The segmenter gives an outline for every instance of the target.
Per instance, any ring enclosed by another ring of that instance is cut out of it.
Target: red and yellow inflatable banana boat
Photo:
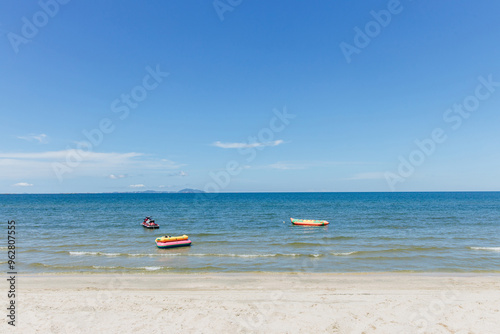
[[[299,219],[289,218],[291,219],[291,223],[295,225],[315,226],[324,226],[329,224],[329,222],[325,220],[313,220]]]
[[[187,235],[184,235],[180,236],[163,236],[155,239],[158,248],[172,248],[177,247],[190,246],[192,242],[189,240]]]
[[[156,242],[163,242],[161,243],[175,241],[187,240],[188,238],[188,236],[187,235],[183,235],[181,236],[174,236],[176,237],[168,236],[164,236],[157,238],[156,237]]]

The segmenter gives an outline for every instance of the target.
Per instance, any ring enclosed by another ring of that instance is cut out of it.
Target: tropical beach
[[[367,274],[290,274],[262,273],[258,274],[110,275],[41,275],[22,277],[20,283],[22,293],[19,299],[19,307],[22,312],[16,329],[18,333],[86,333],[90,332],[109,333],[270,333],[469,333],[496,333],[499,326],[500,275],[454,274],[431,275],[379,273]]]
[[[161,332],[167,325],[170,333],[266,333],[377,333],[398,332],[421,333],[494,333],[499,324],[500,286],[500,239],[500,192],[452,193],[321,193],[197,194],[131,194],[1,195],[1,210],[16,219],[18,259],[16,283],[17,330],[21,333]],[[332,223],[322,226],[298,226],[283,218],[290,213],[301,212],[308,216],[320,216]],[[166,234],[188,236],[192,243],[189,247],[160,249],[154,239]],[[151,230],[141,227],[143,206],[154,212],[159,228]],[[9,281],[4,281],[2,289],[8,290]],[[115,212],[112,218],[106,212]]]
[[[195,333],[301,333],[481,333],[497,333],[500,326],[500,140],[499,3],[491,1],[457,3],[402,0],[360,1],[253,1],[231,0],[191,1],[117,1],[21,0],[0,2],[0,112],[0,278],[1,333]]]

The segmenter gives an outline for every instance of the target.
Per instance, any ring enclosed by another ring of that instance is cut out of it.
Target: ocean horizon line
[[[314,194],[323,193],[328,194],[357,193],[363,194],[376,193],[384,194],[393,193],[470,193],[495,193],[500,192],[500,190],[432,190],[398,191],[237,191],[229,192],[231,191],[219,192],[206,192],[202,191],[192,192],[170,191],[151,191],[134,192],[51,192],[29,193],[25,192],[21,193],[0,193],[0,195],[63,195],[106,194],[131,194],[135,195],[142,194],[167,194],[171,195],[194,194],[203,194],[207,195],[224,194],[277,194],[281,193],[286,194],[303,194],[308,193]]]

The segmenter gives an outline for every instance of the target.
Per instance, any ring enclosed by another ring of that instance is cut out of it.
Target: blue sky
[[[188,187],[223,192],[268,191],[417,191],[500,190],[500,131],[500,43],[499,2],[363,1],[280,2],[258,1],[69,1],[43,0],[39,2],[5,1],[0,4],[0,111],[0,193],[105,192],[147,190],[177,190]]]

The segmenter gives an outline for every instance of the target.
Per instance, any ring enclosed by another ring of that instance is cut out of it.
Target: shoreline
[[[461,333],[473,332],[492,333],[500,326],[500,274],[397,273],[268,273],[142,274],[48,274],[18,275],[18,331],[22,332],[45,333],[133,332],[138,333],[165,332],[166,325],[169,333],[307,333],[311,332],[326,333],[448,332]]]
[[[138,276],[163,276],[167,277],[180,276],[261,276],[288,276],[292,277],[309,275],[314,276],[356,276],[410,276],[433,277],[479,277],[483,276],[500,277],[500,271],[443,272],[432,271],[412,272],[401,271],[395,272],[391,271],[383,272],[286,272],[264,271],[199,271],[181,272],[175,271],[169,272],[150,270],[152,271],[133,272],[135,271],[125,272],[93,272],[89,271],[83,272],[51,272],[29,273],[17,272],[19,277],[33,278],[42,277],[52,277],[59,276],[64,277],[73,276],[77,277],[84,276]]]

